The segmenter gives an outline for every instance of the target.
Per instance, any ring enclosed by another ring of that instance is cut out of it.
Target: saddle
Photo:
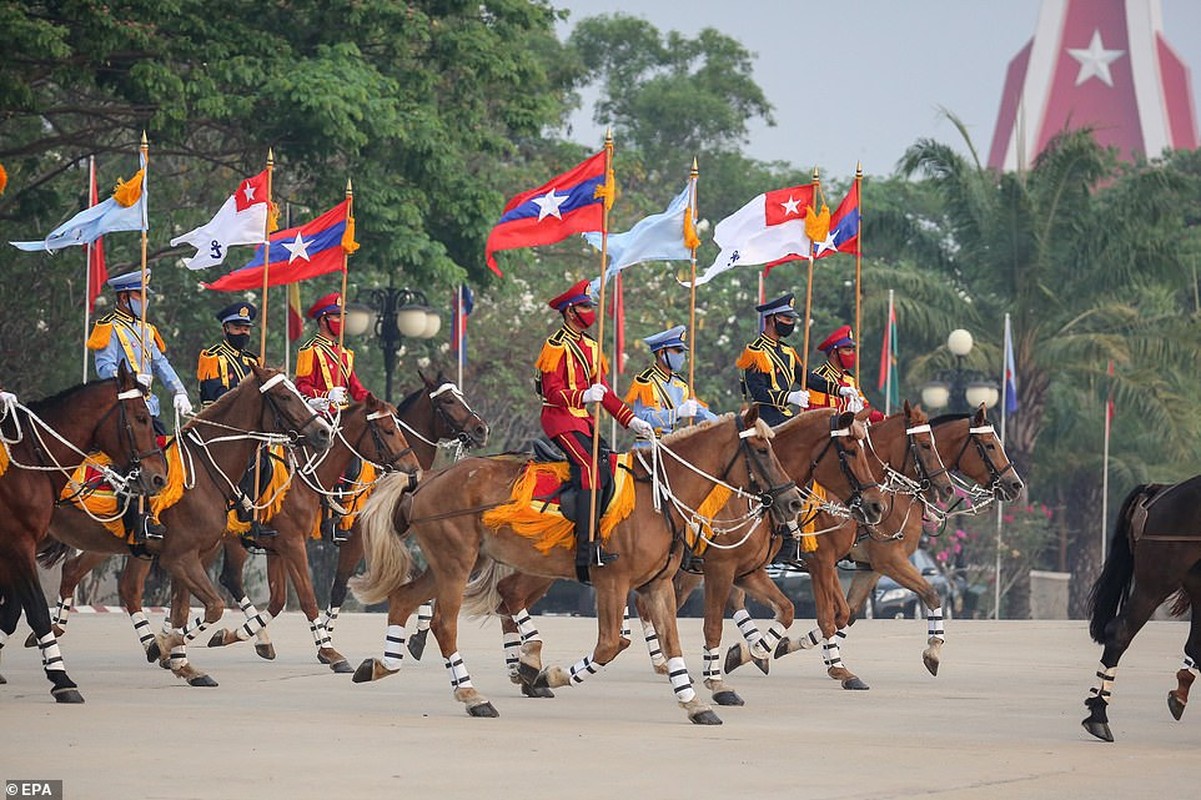
[[[130,514],[118,515],[122,501],[102,470],[111,464],[111,459],[104,453],[97,451],[88,454],[88,458],[75,469],[60,493],[58,504],[71,503],[83,511],[103,520],[102,524],[114,536],[132,544],[134,531],[130,528]],[[153,517],[157,518],[159,513],[177,502],[183,491],[182,463],[178,447],[174,446],[174,439],[160,435],[156,437],[157,445],[163,450],[168,466],[167,485],[162,491],[150,498],[150,510]],[[130,503],[136,508],[137,498],[130,498]]]

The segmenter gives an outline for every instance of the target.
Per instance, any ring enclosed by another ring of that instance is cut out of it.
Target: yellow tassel
[[[815,212],[814,206],[807,206],[805,217],[805,231],[808,238],[815,243],[825,241],[828,235],[830,223],[830,210],[826,204],[822,204],[820,213]]]
[[[10,461],[8,450],[8,446],[6,443],[0,442],[0,477],[7,471]]]
[[[184,468],[178,444],[174,441],[168,443],[164,453],[167,459],[167,486],[157,494],[151,497],[150,502],[151,513],[157,519],[161,512],[169,508],[175,504],[182,498],[184,490]]]
[[[715,485],[696,510],[696,518],[700,525],[696,530],[691,526],[687,526],[688,545],[694,550],[694,555],[701,556],[708,547],[708,541],[700,535],[711,538],[713,534],[711,521],[716,515],[727,503],[731,494],[731,489],[725,486]]]
[[[544,372],[554,372],[557,368],[563,356],[564,351],[563,347],[553,345],[548,341],[544,345],[534,365],[537,370]]]
[[[88,455],[87,459],[76,468],[65,485],[60,495],[61,499],[73,498],[72,502],[79,508],[106,519],[116,516],[118,508],[117,499],[111,488],[105,488],[79,496],[74,496],[84,485],[89,467],[103,466],[112,463],[105,453],[96,452]],[[124,539],[126,535],[122,519],[119,517],[103,524],[108,531],[117,538]]]
[[[269,201],[268,222],[268,234],[276,232],[279,228],[280,207],[273,201]]]
[[[603,198],[605,209],[610,211],[615,200],[616,191],[615,171],[611,168],[606,171],[605,180],[603,184],[597,186],[594,192],[594,198]]]
[[[230,510],[227,516],[226,532],[234,535],[238,535],[250,531],[250,522],[244,522],[238,518],[236,511]]]
[[[122,207],[131,207],[140,200],[143,188],[144,169],[140,169],[129,181],[118,181],[113,193],[113,197]]]
[[[4,194],[8,181],[8,176],[4,166],[0,163],[0,195]]]
[[[686,211],[684,222],[684,241],[685,247],[691,250],[697,249],[701,243],[695,228],[693,208],[689,207]]]
[[[615,475],[614,494],[601,520],[600,531],[602,541],[607,541],[616,526],[629,517],[635,508],[636,494],[632,473],[628,468],[632,465],[633,453],[624,453],[618,456],[619,466]]]
[[[746,348],[736,361],[736,367],[741,370],[753,369],[763,373],[769,373],[773,372],[770,360],[766,353],[762,351]]]
[[[359,483],[365,485],[362,489],[356,492],[348,502],[342,504],[349,511],[340,519],[339,526],[342,530],[350,530],[362,509],[373,488],[377,473],[373,465],[363,462],[362,471],[358,479]]]
[[[483,524],[493,530],[506,525],[519,535],[532,540],[535,547],[542,553],[547,553],[557,546],[569,548],[574,546],[574,524],[556,510],[540,511],[542,503],[533,501],[533,496],[540,474],[551,474],[560,482],[566,481],[570,474],[567,462],[531,463],[523,467],[514,483],[510,493],[511,502],[489,510],[482,517]]]
[[[341,244],[343,249],[346,254],[352,254],[356,252],[360,246],[355,240],[355,220],[353,216],[349,216],[347,220],[345,229]]]
[[[636,402],[641,402],[644,406],[651,407],[658,407],[654,389],[650,384],[642,381],[636,381],[630,385],[624,400],[627,405],[632,405]]]

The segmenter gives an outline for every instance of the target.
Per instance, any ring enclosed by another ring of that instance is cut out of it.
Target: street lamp
[[[999,389],[996,383],[988,379],[985,374],[964,368],[964,360],[970,353],[974,345],[972,334],[964,329],[955,329],[947,337],[947,348],[956,358],[955,369],[939,371],[934,380],[925,385],[921,391],[923,405],[932,410],[946,409],[952,413],[969,413],[983,403],[987,409],[995,406],[999,399]]]
[[[438,334],[442,321],[421,291],[391,286],[371,289],[346,306],[346,334],[361,335],[373,330],[380,343],[384,358],[385,378],[385,398],[392,403],[392,387],[397,357],[403,338],[429,339]]]

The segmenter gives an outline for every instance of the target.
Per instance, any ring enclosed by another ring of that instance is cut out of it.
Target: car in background
[[[878,619],[901,618],[913,618],[924,614],[924,609],[916,593],[900,585],[885,575],[877,584],[871,597],[871,616]],[[951,619],[960,607],[962,592],[959,583],[945,572],[929,551],[919,548],[910,557],[910,561],[939,594],[944,618]]]

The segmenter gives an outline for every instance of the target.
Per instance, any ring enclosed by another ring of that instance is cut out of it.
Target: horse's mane
[[[196,417],[202,417],[207,420],[210,415],[217,412],[221,408],[222,404],[230,404],[234,401],[231,398],[246,382],[254,374],[249,372],[246,375],[227,391],[222,394],[218,399],[208,406],[199,410],[196,414]],[[188,421],[181,426],[181,430],[191,430],[197,423],[195,418]]]
[[[397,410],[398,414],[402,414],[410,408],[424,390],[418,388],[403,398],[401,402],[397,406]]]
[[[703,430],[717,426],[733,418],[735,412],[728,412],[718,416],[715,420],[710,420],[672,432],[660,438],[659,443],[667,445],[680,440],[685,439]]]
[[[91,387],[114,383],[116,378],[108,378],[110,379],[95,380],[69,387],[50,397],[31,402],[27,406],[36,413],[47,407],[60,405],[79,393]]]
[[[945,423],[963,419],[970,419],[974,417],[974,414],[968,413],[949,413],[940,415],[929,420],[931,426],[938,426]]]

